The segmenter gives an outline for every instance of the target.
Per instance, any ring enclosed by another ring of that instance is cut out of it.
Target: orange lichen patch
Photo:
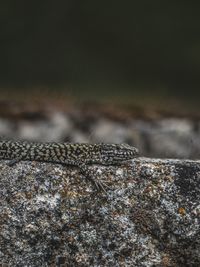
[[[173,261],[170,257],[170,256],[166,254],[166,256],[165,254],[162,258],[162,266],[165,267],[171,267],[175,266],[174,262]]]
[[[33,196],[32,192],[28,191],[29,192],[25,192],[25,195],[27,199],[31,199]]]
[[[178,210],[178,213],[183,216],[186,215],[186,210],[182,207],[181,206]]]
[[[76,198],[79,194],[77,192],[69,190],[64,189],[60,191],[61,197],[64,198],[73,198],[71,197]]]
[[[144,189],[144,193],[148,193],[152,191],[152,187],[153,186],[149,185]]]

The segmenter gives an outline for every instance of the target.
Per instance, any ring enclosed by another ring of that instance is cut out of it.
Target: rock
[[[0,136],[17,140],[45,141],[70,142],[88,142],[93,143],[97,142],[114,143],[126,143],[138,147],[142,155],[148,157],[171,158],[183,158],[196,159],[200,158],[200,127],[199,118],[194,118],[152,116],[144,116],[136,118],[125,113],[121,110],[109,112],[101,111],[97,107],[91,110],[82,110],[80,106],[74,106],[74,109],[65,111],[50,109],[42,111],[31,108],[30,109],[19,107],[15,107],[15,112],[8,113],[9,116],[3,113],[0,119]]]
[[[91,141],[89,136],[80,131],[76,130],[72,132],[70,138],[70,142],[75,143],[90,143],[90,141]]]
[[[195,159],[200,157],[200,137],[199,133],[194,130],[194,124],[190,121],[186,119],[180,119],[172,118],[170,119],[162,119],[154,122],[150,121],[135,121],[133,124],[133,130],[139,134],[136,135],[140,136],[139,143],[135,142],[135,145],[140,148],[143,153],[142,154],[146,156],[160,157],[167,158],[165,157],[180,158],[191,158]]]
[[[7,119],[0,118],[0,136],[3,137],[11,137],[13,134],[13,132],[15,128],[13,124]]]
[[[3,266],[41,266],[155,266],[200,266],[200,161],[178,160],[164,160],[145,158],[138,158],[119,166],[100,166],[94,165],[89,167],[102,181],[106,181],[109,186],[107,193],[97,191],[79,172],[77,168],[48,163],[21,162],[12,167],[6,165],[7,161],[0,161],[0,208],[1,212],[0,221],[0,261]]]
[[[40,120],[32,122],[33,121],[23,121],[19,123],[18,133],[19,139],[25,140],[44,141],[49,141],[47,142],[62,140],[64,139],[71,133],[72,129],[72,125],[70,121],[66,115],[61,113],[62,112],[54,112],[48,119],[40,121]]]
[[[91,131],[94,142],[114,143],[123,143],[128,139],[130,139],[131,133],[127,126],[124,125],[120,123],[111,121],[106,119],[100,119],[93,127]]]

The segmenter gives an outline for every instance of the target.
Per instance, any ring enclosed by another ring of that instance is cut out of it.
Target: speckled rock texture
[[[200,266],[200,161],[178,160],[164,160],[144,158],[138,158],[118,166],[90,166],[91,170],[95,172],[109,187],[106,194],[102,192],[97,192],[93,185],[80,174],[78,169],[56,164],[29,162],[21,162],[12,167],[7,165],[8,161],[0,161],[0,260],[1,266],[28,266],[32,267],[45,266],[109,266],[113,267],[130,266],[147,267]]]

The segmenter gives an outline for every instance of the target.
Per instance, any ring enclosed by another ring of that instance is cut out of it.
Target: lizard
[[[78,167],[83,175],[95,184],[98,189],[102,189],[105,191],[103,183],[97,179],[93,178],[87,166],[92,164],[109,165],[120,165],[125,161],[130,160],[138,156],[139,152],[137,148],[130,146],[126,144],[113,144],[99,143],[95,144],[85,143],[75,143],[43,142],[45,143],[39,142],[0,140],[0,159],[10,160],[8,164],[10,167],[20,161],[28,161],[49,162],[67,165],[70,165]]]

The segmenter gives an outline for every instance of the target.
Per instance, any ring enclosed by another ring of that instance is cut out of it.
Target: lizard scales
[[[91,173],[87,166],[90,164],[94,164],[111,165],[120,164],[125,161],[132,159],[138,156],[138,149],[134,147],[130,146],[126,144],[105,144],[101,143],[97,144],[79,143],[59,143],[55,142],[47,143],[43,143],[23,141],[10,141],[4,140],[0,142],[0,159],[10,160],[10,166],[22,160],[25,161],[30,161],[49,162],[77,166],[85,176],[87,178],[99,189],[103,189],[105,191],[103,183],[94,177],[94,174]]]
[[[126,144],[105,144],[101,143],[97,144],[77,143],[74,144],[70,143],[58,143],[54,142],[50,143],[42,143],[23,141],[0,141],[0,159],[34,161],[46,162],[61,163],[61,164],[78,165],[81,163],[90,164],[97,164],[110,165],[119,163],[123,161],[129,160],[135,158],[138,154],[138,149],[137,149]]]

